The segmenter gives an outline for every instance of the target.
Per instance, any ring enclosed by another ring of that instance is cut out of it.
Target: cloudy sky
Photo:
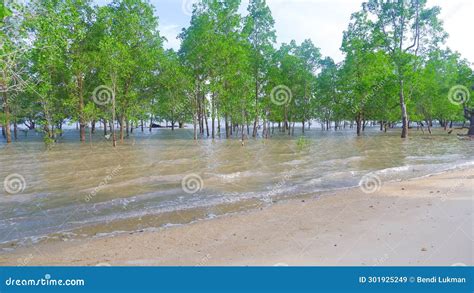
[[[312,39],[316,46],[320,47],[323,55],[332,57],[338,62],[344,58],[339,50],[342,39],[342,33],[347,27],[351,13],[360,10],[363,0],[267,0],[276,23],[278,43],[289,42],[292,38],[299,42],[307,38]],[[461,53],[464,58],[474,62],[474,36],[472,32],[472,20],[474,13],[474,0],[428,0],[428,6],[438,5],[442,8],[441,18],[443,19],[445,29],[450,35],[446,46]],[[160,31],[168,40],[166,48],[179,48],[179,42],[176,38],[182,28],[189,26],[191,7],[193,2],[198,0],[149,0],[155,7],[160,20]],[[242,12],[244,15],[249,0],[242,0]],[[107,0],[98,0],[97,3],[107,3]]]

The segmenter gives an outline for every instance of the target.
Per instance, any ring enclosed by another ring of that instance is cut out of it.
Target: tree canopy
[[[240,14],[241,0],[202,0],[195,3],[190,23],[179,35],[181,46],[179,50],[165,49],[154,7],[145,0],[115,0],[104,6],[94,6],[90,0],[33,0],[23,4],[13,1],[0,4],[0,90],[2,97],[0,123],[7,142],[12,142],[11,125],[14,137],[20,124],[44,133],[46,143],[57,140],[65,123],[78,123],[80,141],[87,141],[86,128],[94,133],[96,123],[103,125],[104,135],[109,131],[116,146],[116,132],[122,142],[135,127],[147,125],[151,128],[160,123],[171,124],[172,130],[193,124],[194,138],[271,137],[273,126],[277,123],[279,131],[293,135],[296,123],[302,128],[302,133],[315,122],[320,122],[324,129],[338,128],[355,123],[357,135],[361,135],[368,122],[379,123],[381,131],[401,123],[402,137],[407,137],[410,123],[431,127],[435,121],[446,128],[449,123],[465,121],[462,108],[472,105],[471,94],[474,75],[470,62],[443,45],[447,37],[439,18],[440,7],[427,7],[426,0],[401,1],[389,0],[368,0],[352,17],[342,36],[341,50],[345,59],[337,64],[330,56],[323,56],[313,40],[293,41],[277,45],[275,21],[265,0],[250,0],[246,13]]]

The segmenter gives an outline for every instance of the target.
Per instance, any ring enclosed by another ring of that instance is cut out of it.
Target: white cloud
[[[342,33],[347,27],[352,13],[361,9],[362,0],[266,0],[275,18],[278,43],[288,42],[294,39],[298,42],[310,38],[316,46],[320,48],[323,55],[331,57],[337,61],[341,61],[343,56],[339,49],[342,41]],[[469,23],[474,12],[474,0],[428,0],[428,6],[436,5],[442,7],[441,18],[445,23],[444,28],[450,34],[446,45],[452,49],[460,52],[464,58],[474,62],[473,37],[469,30],[473,27]],[[181,32],[181,27],[189,25],[189,16],[182,12],[182,0],[154,0],[158,8],[158,14],[163,21],[160,27],[161,32],[168,40],[167,48],[179,49],[179,41],[175,38]],[[242,0],[241,12],[245,15],[248,0]]]
[[[177,50],[178,50],[180,46],[180,42],[177,38],[181,31],[181,27],[178,25],[172,24],[168,24],[166,25],[161,25],[160,28],[160,34],[168,40],[164,43],[165,48],[171,48]]]
[[[288,42],[294,39],[298,42],[302,42],[305,39],[311,39],[316,46],[321,48],[322,54],[326,56],[330,56],[337,61],[343,60],[342,54],[339,49],[342,41],[342,33],[347,27],[352,13],[360,9],[361,2],[357,1],[345,0],[328,1],[324,0],[301,0],[291,1],[276,0],[268,2],[276,22],[275,27],[277,31],[278,42]]]

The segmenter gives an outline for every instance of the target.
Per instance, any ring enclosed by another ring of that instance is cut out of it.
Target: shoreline
[[[229,214],[188,224],[148,231],[121,233],[114,236],[42,243],[0,254],[0,265],[124,265],[128,266],[155,265],[187,265],[191,266],[234,265],[377,265],[449,265],[458,264],[473,265],[473,213],[474,167],[401,181],[384,182],[379,191],[373,194],[365,194],[358,187],[323,193],[319,196],[285,199],[269,206]]]
[[[179,226],[187,225],[220,217],[224,217],[230,215],[255,210],[261,207],[265,207],[270,204],[270,199],[272,203],[280,203],[293,200],[313,198],[360,188],[358,185],[353,185],[324,190],[288,195],[281,195],[277,197],[267,199],[258,196],[242,198],[235,201],[222,201],[218,203],[207,203],[200,205],[182,209],[175,209],[153,214],[136,215],[129,217],[115,219],[110,221],[98,222],[83,226],[67,230],[54,232],[38,236],[33,236],[22,239],[15,239],[8,241],[0,242],[0,256],[4,253],[14,252],[14,250],[50,242],[61,241],[69,241],[80,240],[90,237],[94,239],[112,237],[119,235],[147,231],[155,232],[158,230]],[[384,184],[422,179],[450,172],[466,170],[474,167],[474,161],[467,161],[430,174],[418,174],[411,178],[401,179],[394,179],[384,180]],[[417,165],[407,165],[400,167],[395,167],[374,171],[367,174],[379,175],[389,170],[404,168],[415,168]]]

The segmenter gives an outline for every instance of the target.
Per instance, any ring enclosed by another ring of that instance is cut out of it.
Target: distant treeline
[[[239,12],[240,0],[203,0],[194,5],[190,25],[177,37],[182,41],[179,51],[165,50],[153,6],[142,0],[115,0],[105,6],[95,6],[89,0],[33,0],[24,5],[13,0],[0,7],[0,88],[3,104],[0,120],[5,138],[9,143],[19,124],[42,131],[47,142],[55,141],[65,121],[78,121],[80,128],[80,141],[86,141],[86,126],[102,123],[106,135],[109,127],[115,145],[115,124],[119,125],[118,134],[122,141],[133,127],[168,121],[180,127],[187,123],[194,124],[195,139],[202,137],[231,137],[237,128],[243,140],[248,136],[269,138],[271,124],[277,124],[290,135],[297,122],[305,130],[310,121],[317,120],[328,127],[353,123],[359,135],[367,121],[378,122],[382,128],[398,123],[402,123],[402,138],[407,136],[409,123],[430,126],[434,120],[445,126],[453,121],[464,123],[463,106],[467,106],[474,77],[470,64],[457,53],[441,47],[447,37],[439,17],[440,7],[427,7],[426,0],[398,1],[369,0],[362,5],[362,9],[352,15],[347,30],[343,33],[341,49],[346,59],[339,63],[328,57],[321,56],[320,49],[309,39],[299,44],[294,41],[277,46],[273,17],[265,0],[251,0],[244,17]]]

